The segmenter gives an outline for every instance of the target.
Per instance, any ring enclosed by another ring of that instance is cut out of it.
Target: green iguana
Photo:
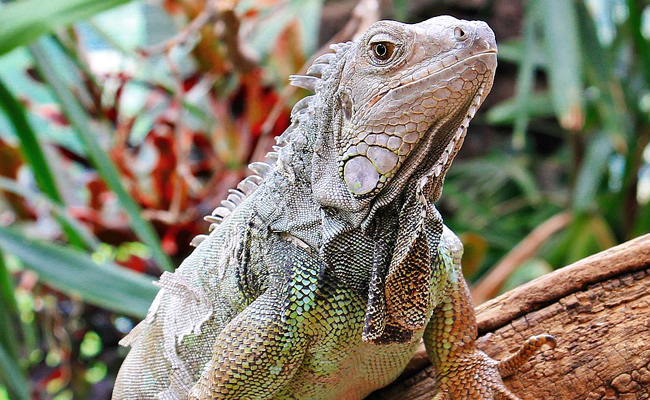
[[[468,289],[461,272],[462,243],[444,224],[433,203],[440,197],[445,174],[462,143],[469,123],[492,86],[497,61],[495,36],[487,24],[441,16],[413,25],[389,21],[376,22],[358,40],[331,46],[334,52],[317,58],[305,76],[292,76],[292,84],[316,91],[293,107],[292,124],[278,140],[279,145],[268,156],[272,163],[254,163],[249,167],[258,174],[244,179],[206,220],[212,223],[210,235],[195,239],[197,247],[174,274],[164,273],[157,284],[161,288],[145,319],[121,343],[133,347],[120,370],[112,399],[359,399],[399,377],[422,338],[436,371],[436,399],[517,399],[503,385],[500,377],[513,372],[545,343],[555,344],[551,335],[531,337],[518,352],[505,361],[497,362],[475,348],[477,327]]]

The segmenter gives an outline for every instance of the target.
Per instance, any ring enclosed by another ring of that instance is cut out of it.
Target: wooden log
[[[518,373],[503,382],[522,399],[604,399],[650,399],[650,233],[590,257],[532,281],[476,308],[480,336],[477,347],[496,359],[502,359],[518,348],[528,336],[547,332],[557,337],[558,344],[555,350],[545,350],[525,364]],[[435,385],[432,368],[422,348],[415,356],[410,368],[393,384],[372,394],[369,398],[376,400],[401,399],[430,399]]]

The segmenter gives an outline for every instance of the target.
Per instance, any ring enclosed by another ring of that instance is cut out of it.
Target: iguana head
[[[468,123],[491,87],[496,65],[496,42],[493,32],[484,22],[459,20],[449,16],[441,16],[413,25],[390,21],[381,21],[372,25],[363,36],[340,51],[340,73],[336,88],[330,99],[334,110],[331,121],[331,129],[321,140],[316,151],[312,179],[315,196],[321,204],[351,211],[365,211],[374,198],[396,197],[410,178],[430,174],[440,181],[460,146]]]

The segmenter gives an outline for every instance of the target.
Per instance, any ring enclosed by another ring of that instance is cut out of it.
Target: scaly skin
[[[445,174],[462,143],[469,122],[491,88],[496,62],[496,45],[492,31],[483,23],[437,17],[413,26],[385,20],[374,24],[359,40],[334,46],[335,53],[318,58],[306,76],[292,78],[295,85],[315,89],[316,94],[293,107],[293,124],[279,140],[285,146],[268,155],[274,165],[255,164],[250,167],[261,175],[245,179],[209,219],[215,228],[210,235],[196,239],[197,249],[174,274],[164,274],[158,285],[162,287],[146,319],[123,341],[132,348],[120,371],[112,398],[116,399],[359,399],[399,377],[422,338],[437,373],[436,399],[517,399],[502,385],[501,376],[511,374],[544,344],[555,344],[548,334],[529,339],[518,353],[499,364],[475,349],[476,323],[467,288],[460,269],[462,244],[444,224],[433,203],[439,198]]]

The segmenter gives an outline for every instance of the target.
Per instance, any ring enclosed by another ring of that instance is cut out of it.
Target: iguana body
[[[335,53],[319,57],[306,76],[294,77],[294,84],[314,89],[317,93],[294,107],[291,126],[279,140],[285,146],[269,156],[276,163],[251,165],[261,176],[247,177],[212,216],[215,228],[174,274],[164,273],[159,283],[162,288],[145,319],[123,342],[134,346],[119,372],[113,399],[359,399],[396,379],[423,338],[437,373],[437,399],[467,399],[516,398],[503,387],[499,375],[511,372],[551,338],[532,338],[513,359],[499,365],[475,349],[476,324],[467,287],[460,271],[461,243],[444,225],[433,203],[440,195],[445,172],[462,143],[469,122],[491,87],[496,65],[496,42],[487,24],[437,17],[413,26],[385,20],[375,24],[357,41],[333,46]]]

